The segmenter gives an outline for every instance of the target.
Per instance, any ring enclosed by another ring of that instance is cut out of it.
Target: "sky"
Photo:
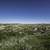
[[[50,0],[0,0],[0,23],[27,23],[28,25],[28,23],[32,24],[37,23],[50,23]]]

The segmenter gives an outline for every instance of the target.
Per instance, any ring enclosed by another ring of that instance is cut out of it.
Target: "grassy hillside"
[[[50,50],[50,24],[0,24],[0,50]]]

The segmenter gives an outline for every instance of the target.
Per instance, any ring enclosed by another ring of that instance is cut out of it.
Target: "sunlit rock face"
[[[35,28],[34,31],[37,31],[38,28]]]
[[[0,30],[3,30],[5,27],[6,26],[0,26]]]

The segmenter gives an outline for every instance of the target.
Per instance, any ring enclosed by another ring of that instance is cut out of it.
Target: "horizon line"
[[[6,23],[1,22],[3,23],[0,23],[1,24],[50,24],[50,23],[16,23],[14,22],[15,23],[10,22],[12,23],[9,22],[9,23],[4,22]]]

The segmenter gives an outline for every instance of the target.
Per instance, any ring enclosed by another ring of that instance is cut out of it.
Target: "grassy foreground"
[[[0,50],[50,50],[50,24],[0,24]]]

